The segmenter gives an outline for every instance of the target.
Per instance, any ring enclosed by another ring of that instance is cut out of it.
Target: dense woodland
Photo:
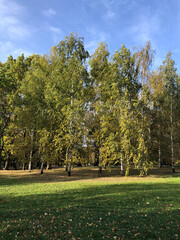
[[[106,43],[100,43],[92,56],[85,50],[83,38],[79,38],[76,34],[72,34],[51,49],[49,56],[42,56],[35,54],[26,58],[22,55],[14,59],[11,55],[5,63],[0,63],[0,168],[8,169],[9,166],[24,169],[28,167],[29,171],[34,167],[39,167],[43,173],[43,164],[65,166],[70,177],[72,165],[94,165],[99,166],[100,172],[103,167],[110,167],[114,165],[119,165],[121,175],[128,175],[130,167],[138,169],[140,175],[147,174],[148,169],[154,166],[171,165],[173,173],[179,160],[180,150],[180,79],[170,51],[158,69],[153,70],[152,66],[155,54],[149,41],[144,47],[132,50],[127,49],[123,44],[111,57]]]

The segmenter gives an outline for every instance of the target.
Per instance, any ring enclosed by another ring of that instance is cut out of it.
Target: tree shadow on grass
[[[44,174],[40,175],[40,170],[34,170],[30,173],[27,171],[0,171],[0,185],[18,185],[23,183],[24,184],[38,183],[59,182],[76,181],[80,180],[97,179],[101,179],[102,177],[111,178],[115,177],[116,178],[122,179],[124,178],[120,176],[120,168],[112,168],[110,172],[108,169],[102,171],[102,172],[101,176],[98,171],[98,168],[92,167],[77,167],[72,170],[72,176],[70,177],[67,176],[67,172],[62,168],[45,171],[44,170]],[[178,168],[175,174],[171,174],[171,170],[168,166],[164,168],[158,169],[153,169],[149,171],[149,175],[153,177],[160,178],[176,177],[180,177],[180,169]],[[135,178],[139,178],[139,172],[138,170],[130,169],[130,178],[134,179]]]
[[[178,184],[148,183],[128,183],[101,185],[87,185],[79,186],[77,181],[73,189],[62,190],[59,184],[59,189],[55,188],[51,193],[24,195],[26,196],[8,197],[4,196],[3,201],[0,206],[1,238],[8,239],[98,239],[162,239],[164,240],[179,239],[180,221],[180,189]]]

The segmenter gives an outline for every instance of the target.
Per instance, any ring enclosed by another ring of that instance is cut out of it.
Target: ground
[[[169,168],[162,168],[161,170],[153,169],[148,177],[138,177],[135,170],[130,172],[134,175],[130,177],[121,177],[119,168],[113,168],[112,172],[104,171],[101,177],[98,173],[98,168],[85,167],[73,168],[72,177],[68,177],[64,169],[53,169],[45,172],[41,176],[39,170],[34,170],[30,173],[27,171],[0,171],[0,239],[12,240],[17,239],[46,239],[50,240],[63,239],[81,239],[85,240],[92,239],[96,240],[103,239],[141,239],[176,240],[180,239],[180,169],[176,171],[176,174],[172,175]]]

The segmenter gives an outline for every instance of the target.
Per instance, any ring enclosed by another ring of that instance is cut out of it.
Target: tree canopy
[[[179,162],[180,144],[179,130],[180,126],[180,78],[170,51],[158,69],[153,70],[152,64],[156,54],[149,41],[143,48],[131,50],[122,45],[111,57],[107,44],[102,42],[91,56],[85,48],[84,39],[72,33],[50,50],[49,56],[32,55],[26,58],[22,55],[14,59],[11,55],[5,63],[0,63],[0,167],[7,169],[9,165],[24,168],[28,166],[30,172],[32,167],[54,164],[65,166],[70,177],[72,165],[98,165],[101,172],[102,167],[120,166],[120,173],[128,175],[131,167],[139,170],[140,175],[146,174],[151,167],[157,164],[160,168],[164,163],[172,166],[172,172],[175,172],[175,165]]]

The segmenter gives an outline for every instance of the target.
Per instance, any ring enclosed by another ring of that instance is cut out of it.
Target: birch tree
[[[56,135],[54,138],[54,143],[56,146],[57,152],[62,152],[65,148],[65,162],[67,166],[68,171],[68,175],[71,176],[71,167],[73,162],[77,162],[79,157],[78,148],[78,144],[83,144],[83,131],[84,123],[83,123],[85,111],[87,100],[89,81],[86,64],[86,60],[89,56],[88,52],[84,48],[84,44],[82,38],[77,37],[77,34],[72,34],[67,37],[56,46],[52,49],[51,56],[51,80],[49,84],[50,93],[47,94],[47,96],[50,100],[54,102],[55,106],[55,113],[60,121],[57,129],[56,130]]]
[[[44,100],[44,96],[45,84],[47,80],[49,64],[45,57],[41,57],[40,55],[34,55],[31,62],[31,66],[28,71],[23,80],[19,91],[20,97],[18,105],[16,109],[17,121],[18,126],[22,129],[26,129],[26,131],[31,140],[30,143],[29,160],[29,164],[28,168],[31,172],[32,165],[33,155],[35,151],[35,147],[37,136],[38,130],[41,129],[42,125],[44,111],[46,108],[46,104]]]
[[[160,67],[160,70],[163,78],[164,84],[165,104],[166,112],[169,116],[169,122],[170,130],[169,128],[170,139],[171,159],[172,173],[176,172],[175,171],[175,151],[174,153],[175,148],[176,130],[177,119],[178,113],[177,114],[178,104],[178,84],[179,78],[177,73],[177,69],[176,69],[174,60],[171,57],[171,53],[169,52],[166,57],[165,61],[163,63]]]

